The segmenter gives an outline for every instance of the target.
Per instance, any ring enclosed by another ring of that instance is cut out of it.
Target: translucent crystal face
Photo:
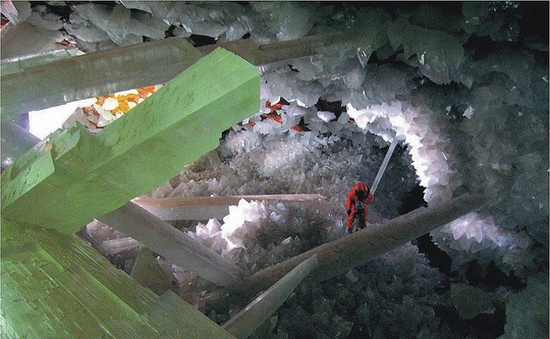
[[[318,204],[249,201],[235,204],[225,218],[182,223],[189,236],[252,274],[321,244],[346,236],[344,203],[347,192],[357,180],[369,182],[375,176],[391,140],[400,141],[371,206],[369,220],[376,223],[395,217],[408,192],[418,184],[426,188],[418,195],[434,207],[466,192],[482,193],[491,200],[485,209],[462,217],[427,236],[442,257],[419,253],[420,243],[403,245],[329,282],[300,286],[277,313],[263,325],[256,337],[380,337],[479,336],[545,337],[547,333],[548,267],[548,126],[547,3],[481,2],[412,4],[243,2],[235,3],[134,2],[73,4],[64,11],[52,10],[57,4],[2,1],[2,12],[12,23],[27,23],[46,33],[43,37],[49,44],[62,40],[91,53],[136,44],[139,52],[109,62],[113,70],[155,59],[150,68],[179,62],[186,54],[160,47],[146,53],[143,41],[175,37],[196,44],[224,43],[249,38],[263,45],[283,41],[294,49],[304,46],[291,40],[335,32],[359,33],[361,40],[322,43],[307,57],[261,65],[260,111],[225,131],[215,157],[206,157],[183,169],[180,175],[149,194],[153,198],[285,193],[321,193],[328,199]],[[181,127],[157,134],[174,137],[140,147],[151,154],[126,167],[117,163],[92,175],[74,175],[95,182],[107,182],[102,199],[114,199],[112,177],[135,175],[134,183],[149,180],[141,165],[151,163],[161,172],[167,164],[150,160],[168,143],[180,153]],[[61,166],[46,159],[37,167],[16,166],[3,172],[6,178],[28,173],[19,186],[1,190],[5,200],[23,192]],[[182,268],[157,259],[186,289],[186,297],[193,302],[211,286]],[[151,125],[142,132],[118,133],[104,140],[122,155],[120,148],[154,134],[157,120],[146,118],[134,123]],[[236,113],[228,108],[240,100],[237,94],[220,101],[209,118],[189,128],[195,136],[214,132],[213,119]],[[33,199],[24,204],[20,215],[44,215],[58,201],[65,201],[67,194],[50,195],[50,186],[35,195],[49,198],[33,206]],[[129,239],[90,227],[108,253],[140,246]],[[54,291],[51,280],[37,280],[27,311],[41,306],[37,291]],[[58,144],[43,143],[41,150],[55,157],[71,150]],[[223,324],[237,308],[210,312],[209,317]],[[105,100],[97,113],[107,122],[108,111],[120,108],[111,100]],[[48,78],[47,85],[67,100],[75,95]],[[8,257],[18,275],[28,256]],[[39,266],[34,261],[28,266],[38,278],[53,265]],[[69,204],[85,188],[71,184]],[[151,73],[133,65],[135,81]],[[92,294],[80,284],[76,290],[85,302]],[[28,45],[6,50],[3,37],[3,54],[27,50]],[[161,113],[170,112],[182,103],[174,99]],[[8,254],[39,247],[8,247]],[[220,81],[195,96],[209,96]],[[134,259],[118,252],[118,264]],[[94,153],[98,149],[77,149],[73,154]],[[196,151],[206,144],[202,139],[190,148]],[[11,286],[24,286],[8,274]],[[6,71],[21,71],[25,61]],[[2,98],[5,104],[22,90]],[[76,156],[66,161],[76,164],[84,163]],[[72,266],[62,283],[71,282]],[[133,124],[114,124],[121,131]],[[97,205],[86,199],[86,211]],[[216,146],[221,129],[209,145]],[[489,330],[472,323],[491,324]],[[436,261],[441,258],[449,261],[443,266]],[[211,75],[208,69],[196,79]],[[24,80],[21,89],[33,84]],[[103,69],[99,61],[93,72]],[[47,252],[39,250],[40,261]],[[8,222],[11,231],[19,229]],[[327,108],[329,102],[339,106]]]

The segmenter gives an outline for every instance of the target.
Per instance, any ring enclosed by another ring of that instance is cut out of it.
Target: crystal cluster
[[[230,247],[244,247],[243,239],[256,237],[256,230],[254,226],[258,227],[260,219],[266,217],[266,211],[264,206],[256,201],[248,203],[243,199],[240,200],[238,206],[230,206],[229,213],[223,220],[224,223],[221,227],[221,236],[229,242]]]
[[[504,273],[524,277],[540,266],[548,240],[547,223],[548,209],[547,198],[548,129],[544,122],[548,111],[548,69],[536,62],[532,52],[508,49],[485,53],[464,46],[470,34],[489,36],[495,41],[517,41],[513,8],[488,8],[486,4],[465,3],[462,8],[463,19],[449,14],[423,4],[409,17],[399,16],[392,22],[384,10],[356,11],[354,28],[368,27],[364,43],[323,47],[323,56],[312,56],[259,67],[262,73],[261,100],[277,104],[283,97],[288,103],[276,109],[279,120],[261,118],[271,111],[267,108],[230,131],[220,149],[220,155],[239,171],[226,172],[212,179],[191,183],[185,179],[180,185],[182,194],[201,194],[307,192],[325,194],[332,202],[341,204],[351,179],[373,178],[376,169],[368,165],[382,160],[366,159],[380,156],[364,145],[386,146],[394,137],[403,142],[420,185],[425,187],[424,199],[430,204],[438,204],[464,192],[483,192],[492,199],[487,210],[466,216],[432,233],[433,240],[453,259],[452,270],[459,271],[472,260],[487,266],[492,260]],[[393,204],[388,200],[403,199],[397,184],[402,179],[412,187],[414,177],[394,176],[391,172],[382,180],[382,185],[392,185],[375,197],[376,203]],[[345,110],[331,112],[315,107],[320,100],[331,102],[340,100]],[[499,21],[490,12],[509,12],[508,21]],[[302,124],[309,132],[296,132],[293,127]],[[325,23],[337,24],[339,18],[335,15]],[[256,37],[267,32],[253,29],[251,34]],[[393,214],[387,209],[379,209],[386,218]],[[437,87],[433,84],[444,84],[450,87]],[[315,32],[324,32],[318,25]]]
[[[96,133],[109,124],[119,118],[133,108],[150,96],[160,87],[160,85],[142,88],[100,96],[82,103],[67,120],[63,123],[62,127],[66,128],[76,121],[83,125],[91,132]],[[37,112],[42,114],[42,112]]]
[[[349,116],[355,119],[359,127],[377,134],[384,136],[388,139],[393,138],[403,139],[408,147],[420,184],[426,188],[424,199],[429,203],[437,203],[448,201],[453,195],[453,173],[450,169],[445,152],[449,153],[450,145],[450,140],[441,136],[442,132],[437,122],[437,115],[427,107],[422,105],[412,106],[407,105],[403,108],[403,102],[393,101],[388,104],[374,105],[365,109],[357,110],[351,105],[347,106]]]
[[[517,275],[523,275],[537,267],[544,254],[544,249],[538,247],[530,236],[524,231],[507,230],[496,226],[493,217],[473,212],[456,220],[437,231],[432,233],[435,242],[453,256],[452,270],[459,270],[461,266],[475,260],[484,266],[488,265],[491,261],[497,263],[502,271],[508,274],[513,272]]]
[[[69,23],[64,24],[64,29],[70,34],[74,35],[87,44],[82,47],[92,47],[91,43],[103,43],[104,45],[110,41],[115,44],[120,46],[134,44],[143,42],[143,37],[154,39],[161,39],[165,37],[164,31],[168,29],[169,25],[162,21],[154,18],[146,13],[133,13],[128,9],[120,4],[113,7],[100,4],[89,3],[74,5],[74,11],[71,15]]]
[[[67,20],[49,10],[45,5],[37,5],[33,6],[27,1],[12,2],[8,1],[5,6],[9,11],[11,22],[26,21],[37,28],[44,31],[55,31],[63,29],[72,37],[66,36],[69,41],[75,40],[79,48],[88,51],[104,50],[110,48],[141,43],[146,39],[163,39],[166,31],[170,25],[146,12],[134,12],[119,3],[114,6],[95,3],[76,4],[70,7],[72,11]]]
[[[490,199],[486,208],[463,217],[431,233],[433,240],[452,260],[451,270],[460,284],[469,283],[465,268],[473,261],[484,268],[492,263],[507,276],[517,276],[524,291],[512,294],[508,286],[496,293],[481,285],[475,290],[458,284],[468,292],[451,303],[450,292],[439,289],[443,277],[412,244],[401,247],[341,277],[319,284],[301,287],[265,325],[256,331],[255,337],[451,337],[457,328],[449,328],[449,320],[440,321],[441,313],[460,318],[454,307],[475,292],[486,297],[485,304],[464,317],[493,312],[492,301],[499,300],[506,305],[507,324],[505,337],[538,337],[547,334],[547,278],[548,236],[548,41],[520,30],[520,2],[465,2],[444,8],[433,2],[399,9],[312,3],[202,3],[121,1],[115,6],[80,4],[73,6],[69,20],[61,21],[42,7],[13,2],[13,22],[25,20],[42,29],[58,29],[59,24],[89,51],[169,36],[188,38],[198,34],[220,42],[238,40],[248,35],[262,44],[333,32],[349,32],[350,39],[319,47],[315,55],[259,66],[262,76],[261,95],[262,110],[226,132],[216,153],[220,161],[204,158],[183,169],[180,175],[149,195],[155,197],[290,193],[317,193],[325,195],[332,208],[298,207],[284,203],[242,202],[223,220],[211,220],[191,226],[190,233],[210,248],[252,273],[321,243],[343,236],[345,213],[343,206],[346,194],[357,180],[372,181],[384,156],[384,148],[396,137],[400,142],[375,197],[369,218],[394,218],[397,214],[405,194],[418,183],[425,188],[424,201],[435,205],[467,192],[482,193]],[[170,270],[182,286],[194,285],[186,296],[190,301],[210,286],[173,265]],[[217,310],[208,315],[220,323],[228,320],[230,313]],[[337,109],[323,107],[323,103],[337,104]],[[503,309],[495,302],[496,312]]]
[[[363,337],[422,337],[428,338],[438,335],[448,335],[450,330],[441,325],[435,314],[434,307],[446,305],[445,298],[437,293],[436,288],[443,276],[436,270],[430,267],[425,257],[417,252],[417,248],[409,244],[395,249],[360,268],[350,271],[345,275],[320,283],[301,285],[271,320],[271,324],[266,322],[265,328],[257,330],[253,337],[260,338],[265,335],[265,331],[272,330],[271,336],[292,338],[299,337],[334,338]],[[395,320],[399,318],[399,326],[395,326]]]
[[[285,259],[311,248],[325,241],[327,236],[327,231],[322,229],[322,225],[333,227],[332,232],[338,232],[338,228],[333,226],[334,222],[329,213],[324,214],[317,210],[298,207],[286,206],[281,203],[271,204],[254,201],[248,202],[244,199],[239,202],[238,206],[231,206],[229,215],[224,218],[222,223],[213,218],[205,224],[199,223],[195,231],[189,233],[216,252],[227,258],[239,259],[234,256],[239,253],[246,253],[246,269],[253,272],[261,268],[280,262]],[[320,225],[316,225],[309,221],[316,218]],[[305,237],[309,234],[310,238]]]
[[[457,266],[465,262],[475,260],[486,262],[494,260],[504,272],[526,275],[537,266],[538,258],[545,257],[548,250],[548,177],[547,173],[548,155],[548,128],[546,123],[548,115],[548,83],[545,77],[548,71],[536,63],[534,57],[529,52],[505,49],[478,60],[469,60],[467,73],[472,81],[472,90],[460,90],[455,96],[460,101],[450,109],[465,112],[455,122],[446,126],[454,146],[454,152],[449,156],[458,172],[458,189],[483,193],[491,199],[488,208],[482,211],[484,216],[471,216],[441,230],[442,234],[436,231],[431,233],[442,248],[454,248],[461,251],[449,251],[453,258],[453,264]],[[472,230],[462,233],[476,235],[467,239],[456,232],[463,227],[457,225],[465,225]],[[455,237],[448,237],[451,232]]]

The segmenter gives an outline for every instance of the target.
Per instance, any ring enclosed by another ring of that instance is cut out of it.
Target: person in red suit
[[[368,204],[372,203],[374,199],[373,195],[370,191],[370,188],[363,182],[359,182],[348,194],[346,204],[348,218],[347,219],[347,225],[348,233],[353,233],[353,222],[356,217],[360,217],[359,213],[363,212],[364,224],[362,225],[367,225],[368,209]]]

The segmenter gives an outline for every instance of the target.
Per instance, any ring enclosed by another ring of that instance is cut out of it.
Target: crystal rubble
[[[173,293],[168,292],[159,297],[150,290],[140,285],[127,274],[115,268],[95,250],[73,235],[15,222],[2,218],[2,335],[8,337],[30,337],[37,338],[81,336],[85,328],[86,336],[99,337],[109,336],[120,337],[156,337],[160,332],[172,337],[193,336],[200,337],[233,338],[228,333]]]
[[[56,228],[71,233],[94,217],[110,211],[167,180],[181,168],[182,164],[195,160],[202,154],[216,147],[220,135],[224,128],[239,121],[257,109],[257,97],[259,90],[258,72],[254,67],[229,52],[220,49],[209,54],[133,109],[132,113],[112,123],[95,137],[78,125],[73,125],[69,130],[57,132],[49,139],[39,144],[2,174],[2,211],[5,217]],[[149,161],[151,156],[166,155],[162,168]],[[174,153],[173,146],[186,144],[186,152]],[[218,107],[223,104],[230,114],[219,115]],[[211,77],[196,76],[207,68]],[[148,128],[147,133],[142,133],[144,126]],[[109,173],[108,179],[101,173]],[[48,201],[43,201],[42,197],[48,197]],[[147,150],[154,146],[154,152]]]
[[[370,259],[384,253],[401,244],[405,243],[466,213],[480,208],[486,200],[481,195],[473,196],[465,195],[435,207],[421,208],[402,216],[395,218],[384,224],[374,228],[362,230],[343,238],[324,244],[278,264],[260,271],[234,284],[205,296],[203,301],[207,304],[212,305],[242,301],[273,284],[277,280],[306,259],[316,254],[319,262],[318,268],[313,271],[311,277],[314,281],[324,281],[364,263]],[[364,251],[356,251],[360,247]]]
[[[283,303],[308,274],[317,266],[317,261],[316,254],[297,266],[288,273],[239,312],[223,325],[223,328],[238,338],[248,338],[256,328],[257,328],[273,314]]]
[[[196,273],[202,277],[219,285],[226,286],[235,282],[245,274],[237,267],[186,234],[165,223],[140,207],[130,202],[115,211],[97,217],[98,220],[134,238],[169,260],[173,263]]]

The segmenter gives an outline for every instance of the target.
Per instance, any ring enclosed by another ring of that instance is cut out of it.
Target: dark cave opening
[[[472,327],[472,334],[480,337],[481,338],[497,338],[504,334],[504,326],[506,322],[506,316],[504,307],[500,308],[497,307],[493,314],[482,314],[472,319],[465,322]]]
[[[481,314],[470,320],[462,320],[456,309],[446,306],[434,307],[435,313],[442,321],[448,325],[453,333],[466,336],[473,335],[483,338],[497,338],[503,334],[506,321],[505,306],[495,304],[495,312],[491,314]],[[466,279],[468,284],[493,291],[500,286],[507,286],[517,290],[525,288],[525,284],[512,272],[508,275],[501,271],[493,261],[484,267],[476,261],[469,264],[465,274]],[[451,272],[452,258],[434,243],[430,234],[427,233],[412,241],[418,248],[419,252],[424,254],[432,266],[440,270],[446,277],[443,288],[448,291],[451,282],[460,280],[456,272]],[[428,205],[423,199],[425,187],[418,185],[406,194],[399,210],[400,214],[405,214],[417,208]]]
[[[516,277],[513,271],[508,275],[498,268],[494,261],[491,261],[485,268],[477,262],[473,262],[469,264],[465,274],[469,284],[473,286],[483,286],[490,290],[494,290],[500,286],[507,286],[517,290],[525,288],[526,285],[520,278]]]
[[[448,276],[451,274],[451,269],[452,259],[433,242],[429,232],[412,241],[412,243],[418,247],[419,252],[424,254],[432,266],[438,268],[443,273]],[[408,213],[418,208],[427,206],[427,202],[423,199],[425,187],[417,185],[404,196],[402,205],[399,209],[400,216],[401,215]]]
[[[496,307],[494,314],[481,314],[470,320],[462,320],[456,309],[443,306],[435,306],[434,308],[436,316],[449,326],[449,330],[458,338],[466,337],[471,338],[495,339],[504,334],[504,326],[506,322],[505,307]]]
[[[189,39],[190,39],[194,47],[199,47],[216,44],[216,38],[214,38],[202,35],[192,34]]]

